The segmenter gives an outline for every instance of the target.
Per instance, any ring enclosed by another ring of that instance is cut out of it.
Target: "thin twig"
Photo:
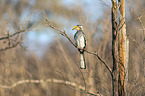
[[[99,53],[94,52],[90,52],[86,50],[84,51],[90,54],[94,54],[93,55],[97,56],[97,57],[105,66],[110,73],[112,77],[113,73],[112,75],[112,69],[104,62],[106,61],[103,61],[99,55],[97,54]]]
[[[144,50],[145,48],[145,47],[134,39],[131,35],[125,35],[128,37],[131,39],[132,39],[132,41],[136,43],[142,47]]]
[[[0,40],[9,39],[9,38],[19,34],[27,31],[25,30],[21,30],[17,32],[16,32],[11,35],[9,35],[5,37],[0,37]]]
[[[106,2],[102,0],[99,0],[101,3],[102,4],[110,8],[110,6],[106,4]]]
[[[58,34],[60,34],[65,37],[77,48],[76,44],[69,38],[65,31],[63,31],[55,27],[49,22],[47,18],[46,19],[43,15],[37,14],[41,16],[42,16],[43,19],[47,22],[49,27],[53,29],[58,31]]]
[[[125,24],[125,23],[124,21],[122,25],[122,22],[125,18],[126,17],[122,18],[119,22],[118,26],[117,27],[117,31],[120,31],[123,27]]]
[[[145,34],[144,30],[145,30],[144,26],[141,20],[142,16],[141,16],[136,19],[138,19],[143,31],[144,40],[145,42]]]
[[[18,42],[15,44],[14,44],[11,46],[1,49],[0,50],[1,51],[7,50],[15,47],[19,44],[20,44],[20,41]]]

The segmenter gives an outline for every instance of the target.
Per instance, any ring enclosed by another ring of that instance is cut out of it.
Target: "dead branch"
[[[125,35],[128,37],[134,42],[140,46],[144,49],[145,49],[145,47],[140,43],[136,40],[130,35]]]
[[[86,50],[84,51],[90,54],[94,54],[93,55],[97,56],[97,57],[105,66],[110,73],[112,77],[113,73],[112,75],[112,69],[105,63],[106,62],[102,60],[102,58],[97,54],[99,53],[94,52],[90,52]]]
[[[37,14],[43,17],[42,18],[47,22],[47,23],[49,27],[59,32],[58,34],[60,34],[65,37],[77,48],[76,44],[72,41],[66,33],[66,32],[59,29],[55,27],[49,22],[47,18],[46,19],[43,15]]]
[[[143,17],[141,16],[136,19],[138,19],[143,31],[144,40],[142,41],[145,41],[145,32],[144,31],[145,29],[141,19]]]
[[[106,4],[106,2],[102,0],[99,0],[101,3],[102,4],[110,8],[110,6]]]
[[[16,81],[18,82],[11,84],[13,85],[1,85],[0,83],[0,88],[7,89],[11,89],[17,87],[18,85],[27,84],[25,83],[30,84],[28,83],[34,84],[38,84],[46,82],[51,83],[64,84],[71,86],[76,87],[81,90],[84,90],[84,91],[81,91],[87,94],[91,94],[95,96],[104,96],[100,94],[95,94],[91,93],[91,90],[88,90],[88,92],[85,92],[85,88],[86,87],[84,87],[73,82],[56,79],[52,78],[51,79],[47,79],[33,80],[26,80]]]
[[[19,40],[16,44],[14,44],[11,46],[0,49],[0,51],[4,51],[9,49],[14,48],[21,43],[20,42]]]
[[[15,36],[24,32],[26,32],[26,30],[22,30],[18,31],[10,35],[4,37],[0,37],[0,40],[9,39],[11,37]]]
[[[8,41],[8,46],[4,47],[6,48],[1,48],[0,51],[4,51],[9,49],[14,48],[20,44],[21,42],[22,41],[17,39],[19,39],[19,35],[22,33],[28,31],[24,29],[19,31],[18,31],[12,34],[11,34],[8,32],[7,36],[3,37],[0,37],[0,40],[4,40],[7,39]],[[13,37],[14,37],[17,36],[14,41],[12,38]]]

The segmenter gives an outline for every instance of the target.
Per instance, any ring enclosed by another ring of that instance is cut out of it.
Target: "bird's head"
[[[83,29],[82,25],[77,25],[73,27],[72,30],[76,29],[77,30],[83,30]]]

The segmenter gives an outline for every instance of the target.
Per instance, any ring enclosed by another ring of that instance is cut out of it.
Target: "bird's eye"
[[[84,27],[80,26],[80,29],[83,30],[83,28]]]

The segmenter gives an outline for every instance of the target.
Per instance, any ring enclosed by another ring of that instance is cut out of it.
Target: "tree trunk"
[[[125,16],[125,0],[118,0],[120,4],[120,8],[119,9],[121,17],[120,15],[120,17],[119,26],[120,24],[119,28],[120,26],[119,30],[120,28],[119,33],[119,41],[118,45],[119,59],[119,78],[118,82],[119,92],[119,96],[126,96],[126,89],[128,73],[128,67],[127,69],[128,65],[128,57],[129,49],[128,51],[129,47],[129,41],[127,40],[126,31]]]
[[[118,58],[117,60],[118,55],[116,54],[118,54],[117,39],[117,4],[116,0],[112,0],[112,11],[111,9],[112,13],[111,11],[112,15],[112,53],[113,63],[113,67],[112,74],[113,72],[112,79],[112,88],[113,94],[112,92],[113,96],[118,96],[118,73],[117,68],[118,70],[118,63],[117,62]]]

